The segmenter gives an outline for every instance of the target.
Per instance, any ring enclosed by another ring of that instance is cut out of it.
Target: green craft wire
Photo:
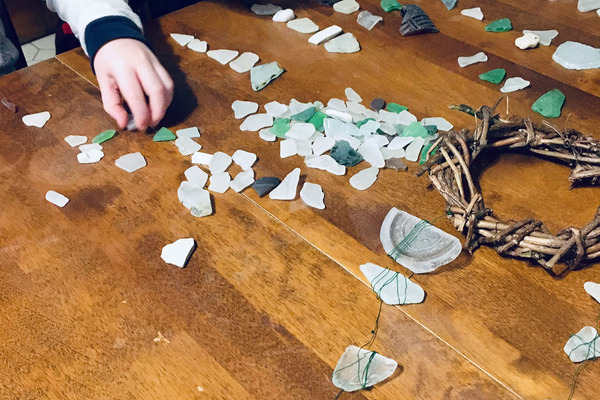
[[[430,225],[428,221],[424,220],[421,220],[413,227],[406,237],[397,244],[388,254],[391,258],[395,260],[401,254],[411,245],[420,233],[426,226]]]
[[[570,387],[570,392],[569,396],[567,400],[571,400],[573,398],[575,390],[577,379],[581,371],[588,361],[587,356],[589,356],[592,345],[588,346],[588,353],[585,360],[577,367],[573,375],[572,381]],[[597,333],[590,343],[583,343],[578,346],[572,350],[569,354],[569,358],[573,351],[582,345],[586,344],[590,344],[595,341],[599,336]],[[598,331],[600,328],[600,311],[596,321],[596,330]],[[594,344],[594,353],[596,352],[595,343]],[[574,336],[580,337],[576,335],[571,335]]]

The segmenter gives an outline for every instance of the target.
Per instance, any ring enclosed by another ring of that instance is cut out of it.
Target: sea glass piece
[[[225,193],[230,186],[231,178],[228,172],[222,172],[216,173],[211,175],[209,182],[208,190],[213,192],[220,193]]]
[[[242,150],[236,150],[232,156],[233,162],[240,166],[243,170],[247,170],[251,168],[254,164],[256,162],[257,158],[256,154]]]
[[[70,135],[64,138],[64,140],[72,147],[76,147],[86,143],[87,142],[87,138],[86,136],[74,135]]]
[[[341,176],[345,175],[346,171],[346,167],[339,164],[329,155],[321,155],[319,156],[310,156],[305,158],[305,162],[306,166],[310,168],[314,168],[327,171],[335,175]]]
[[[349,182],[351,186],[358,190],[362,191],[367,189],[373,185],[377,178],[379,172],[379,168],[375,167],[369,167],[357,173],[350,178]]]
[[[402,134],[403,137],[406,137],[425,138],[429,136],[429,132],[428,131],[421,123],[417,122],[413,122],[407,126],[404,130]]]
[[[554,61],[555,61],[565,68],[579,70],[593,69],[600,68],[600,48],[596,48],[580,43],[571,41],[567,41],[558,46],[552,57]]]
[[[393,150],[402,149],[404,148],[411,143],[414,139],[413,137],[406,137],[398,136],[400,137],[395,137],[389,144],[387,147],[388,150]]]
[[[344,140],[340,140],[331,148],[330,152],[330,156],[339,164],[345,166],[351,167],[356,165],[362,161],[363,159],[362,155],[352,148],[348,142]]]
[[[120,157],[115,161],[115,165],[129,173],[139,170],[147,165],[146,161],[143,155],[138,152],[134,152],[136,153],[131,153],[124,155]]]
[[[65,196],[55,191],[51,190],[50,190],[45,194],[45,199],[49,202],[57,206],[62,208],[63,207],[69,202],[69,199]]]
[[[524,35],[525,34],[530,33],[535,35],[539,37],[539,44],[543,45],[544,46],[550,46],[551,43],[554,38],[558,35],[558,31],[554,30],[523,30]]]
[[[312,35],[308,40],[309,43],[316,45],[318,45],[328,40],[329,40],[338,35],[342,32],[342,28],[336,25],[332,25]]]
[[[486,54],[482,52],[480,52],[476,54],[475,55],[466,57],[467,56],[459,57],[458,58],[458,63],[461,68],[463,68],[471,65],[477,63],[484,62],[488,61],[488,58]]]
[[[224,172],[228,169],[232,162],[232,158],[227,154],[223,152],[218,151],[213,154],[209,163],[209,169],[212,174],[216,174]]]
[[[77,155],[78,162],[82,164],[86,164],[95,163],[99,162],[104,156],[104,154],[101,150],[95,149],[91,149],[87,151],[80,151],[82,152]]]
[[[273,121],[273,125],[270,131],[270,132],[277,136],[277,137],[284,138],[286,137],[286,133],[290,130],[291,127],[289,118],[277,118]]]
[[[463,9],[461,12],[462,15],[470,17],[481,21],[482,20],[484,19],[484,15],[480,7],[475,7],[477,8]]]
[[[296,145],[297,153],[298,155],[303,157],[308,156],[312,156],[312,152],[311,141],[309,140],[304,140],[292,139],[295,141]]]
[[[7,98],[6,97],[2,97],[4,98],[0,99],[0,103],[8,110],[14,114],[18,113],[19,109],[19,107],[14,103]]]
[[[508,93],[523,89],[529,86],[530,86],[530,82],[520,77],[512,77],[514,78],[509,78],[506,80],[504,86],[499,90],[503,93]]]
[[[372,167],[381,168],[385,167],[385,161],[381,152],[380,147],[375,140],[366,140],[358,149],[358,151],[362,156],[365,161],[369,163]]]
[[[357,23],[362,26],[368,30],[372,30],[378,22],[382,21],[383,19],[382,17],[375,15],[370,12],[365,10],[359,13],[357,19]]]
[[[600,284],[593,282],[589,281],[584,283],[584,290],[598,302],[600,303]]]
[[[521,49],[524,50],[537,47],[538,44],[540,39],[537,35],[530,33],[524,33],[523,36],[519,37],[520,38],[515,39],[515,46],[516,46]]]
[[[236,119],[240,119],[244,118],[249,115],[257,112],[259,107],[258,103],[249,101],[236,100],[232,103],[231,107],[234,112],[234,116]]]
[[[325,112],[326,115],[333,118],[337,119],[343,122],[348,124],[352,123],[353,120],[352,115],[346,112],[340,111],[333,109],[327,109]]]
[[[254,171],[251,169],[247,169],[237,174],[235,178],[231,181],[230,185],[231,189],[238,193],[254,183]]]
[[[178,147],[179,151],[182,155],[187,156],[191,155],[199,151],[203,147],[192,139],[193,138],[186,137],[177,138],[174,143]]]
[[[301,172],[300,168],[296,168],[290,172],[278,186],[269,193],[269,197],[274,200],[293,200],[296,196],[297,188]]]
[[[295,18],[295,14],[293,10],[288,8],[289,9],[285,9],[281,10],[274,14],[272,20],[275,22],[288,22],[294,19]]]
[[[388,112],[397,113],[397,114],[403,111],[408,110],[408,107],[396,103],[390,102],[392,103],[388,103],[386,109]]]
[[[403,36],[410,36],[419,34],[436,33],[439,31],[429,17],[420,6],[412,4],[402,6],[401,15],[403,16],[400,31]]]
[[[336,98],[332,98],[328,101],[327,105],[327,109],[334,109],[334,110],[346,112],[347,111],[347,107],[345,102],[341,99]]]
[[[296,114],[290,116],[290,119],[296,121],[303,122],[303,123],[308,121],[313,117],[316,112],[316,107],[310,107]]]
[[[206,53],[208,49],[208,42],[197,39],[192,39],[187,45],[188,48],[194,51],[201,53]]]
[[[318,156],[330,150],[335,144],[335,139],[334,139],[330,137],[323,137],[316,139],[312,144],[312,151],[315,156]]]
[[[500,32],[507,32],[512,30],[512,24],[509,18],[503,18],[492,22],[485,27],[485,31],[497,33]]]
[[[373,120],[369,120],[359,128],[360,135],[366,137],[376,133],[380,128],[382,124]],[[383,139],[385,139],[385,137],[381,136],[377,136]],[[387,145],[387,139],[386,141],[385,145],[386,143]]]
[[[259,132],[259,137],[263,140],[268,142],[272,142],[276,141],[277,137],[275,134],[271,133],[270,129],[261,129]]]
[[[198,128],[196,127],[189,127],[191,128],[186,128],[177,130],[176,133],[177,137],[186,137],[193,138],[200,137],[200,133]]]
[[[261,198],[268,194],[280,184],[281,180],[277,177],[263,177],[256,180],[252,186],[252,187]]]
[[[337,12],[345,14],[350,14],[355,12],[359,10],[360,6],[358,2],[354,0],[344,0],[337,2],[333,5],[333,9]]]
[[[324,128],[324,121],[327,116],[326,114],[318,110],[308,122],[314,125],[316,130],[321,132]]]
[[[596,329],[591,326],[585,326],[576,334],[571,336],[564,347],[564,351],[572,362],[577,363],[600,357],[600,338]]]
[[[595,10],[600,9],[600,0],[579,0],[577,6],[578,11],[582,12],[586,12]]]
[[[243,52],[239,57],[234,60],[230,62],[229,66],[235,71],[239,73],[244,73],[250,71],[253,66],[259,61],[259,56],[254,53],[250,52]]]
[[[354,53],[360,51],[360,45],[357,39],[352,33],[348,32],[341,35],[325,43],[325,48],[328,52],[335,53]]]
[[[282,7],[269,3],[267,4],[253,4],[251,7],[251,11],[257,15],[264,16],[269,16],[274,15],[278,12],[282,10]]]
[[[383,109],[386,108],[386,101],[382,98],[376,98],[372,100],[369,106],[371,110],[378,112]]]
[[[501,83],[504,79],[506,75],[506,70],[501,68],[497,68],[499,69],[494,69],[484,73],[480,74],[479,77],[482,80],[497,84]]]
[[[385,168],[392,169],[397,171],[404,172],[408,171],[408,167],[398,158],[394,157],[392,157],[386,160]]]
[[[212,159],[213,155],[206,153],[201,152],[197,152],[193,154],[192,155],[191,161],[194,165],[195,164],[209,165]]]
[[[287,23],[287,27],[301,33],[305,33],[305,34],[317,32],[319,30],[319,26],[314,23],[313,21],[308,18],[301,18],[292,20]]]
[[[541,96],[532,106],[532,110],[539,113],[547,118],[556,118],[560,116],[562,107],[564,105],[565,97],[563,93],[559,89],[555,89],[548,92]]]
[[[176,241],[163,247],[161,254],[161,257],[166,263],[174,265],[180,268],[184,268],[195,249],[195,242],[193,238],[184,238]]]
[[[298,154],[298,150],[296,145],[296,141],[293,139],[285,139],[280,142],[280,158],[285,158]]]
[[[416,162],[419,158],[419,156],[425,142],[425,139],[422,137],[414,137],[413,141],[406,147],[405,152],[405,158],[409,161]]]
[[[280,103],[276,101],[272,101],[264,105],[265,110],[267,114],[275,118],[279,117],[288,111],[289,107],[285,104]]]
[[[266,87],[268,84],[283,74],[284,70],[277,62],[270,62],[272,63],[263,64],[253,67],[250,71],[252,89],[255,91],[259,91]]]
[[[308,140],[315,134],[316,130],[313,124],[300,122],[291,126],[290,130],[286,134],[286,138],[301,140]]]
[[[372,289],[382,301],[389,305],[417,304],[423,302],[425,297],[425,292],[420,286],[399,273],[372,263],[367,263],[360,266],[361,271],[370,284]]]
[[[212,205],[209,192],[203,188],[206,182],[201,185],[197,183],[189,181],[183,181],[179,187],[177,193],[179,201],[190,211],[190,213],[196,217],[204,217],[212,214]]]
[[[300,196],[304,203],[311,207],[318,209],[325,209],[324,198],[324,194],[321,186],[315,183],[305,182],[300,192]]]
[[[351,102],[359,103],[363,101],[362,97],[353,89],[351,87],[347,87],[345,90],[345,94],[348,101]]]
[[[273,126],[274,119],[269,114],[256,114],[248,116],[243,122],[240,126],[240,130],[245,131],[258,131],[264,128]]]
[[[383,156],[386,161],[392,158],[405,158],[405,150],[403,148],[391,150],[386,147],[385,147],[381,149],[382,153]],[[409,139],[413,139],[415,138],[411,138]]]
[[[184,173],[185,177],[189,182],[202,188],[205,186],[208,179],[208,174],[197,166],[192,166],[187,169]]]
[[[431,117],[429,118],[424,118],[421,120],[421,124],[425,126],[431,125],[436,126],[439,130],[443,131],[447,131],[451,130],[454,126],[448,121],[444,118],[440,117]]]
[[[170,35],[172,39],[174,39],[179,45],[184,46],[185,46],[191,42],[194,38],[195,37],[191,35],[183,34],[171,33]]]
[[[153,137],[153,141],[158,142],[169,141],[177,139],[177,137],[172,131],[165,127],[161,127],[156,133]]]
[[[444,5],[446,6],[447,10],[451,10],[456,6],[457,2],[457,0],[441,0]]]
[[[411,124],[412,123],[417,121],[417,117],[413,114],[406,110],[404,110],[399,113],[398,114],[398,118],[399,124],[407,126]]]
[[[382,9],[386,12],[390,12],[396,10],[401,11],[402,9],[402,5],[396,0],[381,0],[380,4]]]
[[[225,65],[227,64],[239,55],[239,51],[224,49],[219,49],[217,50],[210,50],[206,52],[207,56],[219,62],[220,64]]]
[[[396,361],[371,351],[352,345],[347,347],[335,367],[332,378],[332,383],[337,387],[348,392],[352,392],[373,386],[378,383],[383,381],[391,376],[395,371],[398,365]]]

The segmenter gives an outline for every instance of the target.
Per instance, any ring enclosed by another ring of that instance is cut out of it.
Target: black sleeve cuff
[[[86,27],[84,36],[87,51],[90,58],[92,69],[94,72],[94,58],[99,49],[105,44],[115,39],[128,38],[138,40],[149,46],[140,29],[133,21],[123,16],[108,16],[94,20]]]

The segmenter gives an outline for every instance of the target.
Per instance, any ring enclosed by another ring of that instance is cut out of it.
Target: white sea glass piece
[[[259,137],[264,140],[269,142],[273,142],[276,141],[277,137],[276,135],[269,131],[271,130],[267,129],[261,129],[259,132]]]
[[[399,113],[390,112],[382,109],[383,110],[379,110],[379,121],[392,125],[395,125],[400,123],[400,117]]]
[[[234,50],[222,49],[216,50],[209,50],[206,54],[211,58],[219,62],[220,64],[225,65],[231,61],[238,56],[239,52]]]
[[[484,19],[484,16],[480,7],[475,7],[477,8],[463,9],[461,12],[461,14],[472,18],[480,20],[480,21]]]
[[[384,147],[381,150],[383,156],[386,161],[392,158],[397,158],[402,159],[400,158],[405,158],[405,150],[401,148],[392,150],[387,148],[388,147]]]
[[[328,101],[327,106],[327,108],[339,111],[346,112],[347,108],[346,104],[343,100],[336,98],[332,98]]]
[[[336,3],[334,3],[333,8],[336,12],[339,12],[345,14],[350,14],[355,12],[359,10],[360,6],[358,2],[354,0],[343,0]]]
[[[338,35],[342,32],[342,28],[336,25],[333,25],[318,32],[311,36],[308,40],[310,44],[318,45],[324,42],[329,40]]]
[[[585,326],[576,334],[571,336],[564,347],[564,351],[569,357],[572,362],[577,363],[591,359],[600,357],[600,338],[596,329],[591,326]]]
[[[321,137],[317,139],[312,143],[312,151],[313,155],[318,156],[330,150],[335,144],[335,139],[334,139],[330,137]]]
[[[372,140],[367,140],[359,146],[358,151],[363,157],[365,161],[369,163],[372,167],[379,168],[383,168],[385,165],[385,161],[381,152],[380,147],[376,141]]]
[[[304,203],[311,207],[318,209],[325,209],[324,198],[324,194],[322,189],[320,185],[312,183],[305,182],[300,192],[300,196]]]
[[[206,153],[201,152],[197,152],[193,154],[192,155],[191,162],[194,164],[210,165],[213,155]]]
[[[256,15],[265,16],[275,15],[278,12],[282,10],[282,7],[278,6],[271,3],[265,4],[258,4],[256,3],[251,6],[251,11],[255,13]]]
[[[363,101],[362,97],[354,90],[350,87],[345,88],[345,94],[349,102],[360,103]]]
[[[302,140],[292,139],[295,141],[296,145],[297,153],[298,155],[303,157],[312,155],[312,152],[311,141],[307,140]]]
[[[131,153],[124,155],[120,157],[115,161],[115,165],[129,173],[139,170],[147,165],[146,161],[143,155],[138,152],[134,152],[136,153]]]
[[[199,151],[203,147],[191,138],[187,137],[179,137],[174,142],[177,147],[182,155],[187,156],[191,155]]]
[[[170,35],[179,45],[184,46],[185,46],[191,42],[194,38],[194,36],[192,35],[183,34],[171,33]]]
[[[297,154],[297,150],[296,141],[293,139],[285,139],[280,142],[280,158],[286,158]]]
[[[358,41],[352,33],[348,32],[330,40],[324,44],[325,50],[331,53],[354,53],[360,51],[360,45]]]
[[[239,57],[234,60],[230,62],[229,66],[235,71],[239,73],[244,73],[249,71],[259,60],[259,56],[254,53],[250,52],[243,52]]]
[[[206,53],[208,49],[208,44],[206,41],[202,41],[198,39],[192,39],[187,45],[188,48],[194,51],[201,53]]]
[[[360,115],[361,119],[364,119],[365,115],[366,107],[363,105],[356,102],[356,97],[353,101],[349,100],[346,104],[347,111],[355,114]],[[353,96],[352,92],[346,92],[346,94],[347,98],[349,93],[352,97]],[[352,88],[348,88],[345,90],[347,90]],[[362,97],[361,100],[362,102]]]
[[[425,292],[420,286],[399,273],[372,263],[367,263],[360,266],[360,270],[369,282],[372,289],[382,301],[389,305],[417,304],[423,302],[425,297]]]
[[[552,57],[553,60],[565,68],[570,69],[578,70],[595,69],[600,68],[600,48],[595,48],[585,44],[571,41],[567,41],[558,46]]]
[[[62,208],[63,207],[69,202],[69,199],[65,196],[55,191],[51,190],[50,190],[45,194],[45,199],[49,202],[57,206]]]
[[[363,170],[357,173],[351,177],[349,182],[352,186],[358,190],[365,190],[372,186],[376,180],[378,175],[379,169],[376,167],[371,167]]]
[[[392,208],[383,221],[380,232],[380,240],[386,252],[398,263],[416,273],[428,273],[454,260],[460,253],[462,249],[460,241],[455,237],[430,224],[426,224],[420,219],[396,208]],[[422,229],[414,230],[415,226],[420,223]],[[413,239],[406,242],[406,238],[410,234]]]
[[[257,112],[259,107],[258,103],[249,101],[236,100],[232,103],[231,107],[234,112],[234,117],[237,119],[241,119],[249,115]]]
[[[337,387],[347,392],[351,392],[370,387],[390,377],[395,371],[398,365],[397,362],[380,354],[353,345],[349,345],[346,349],[336,365],[332,378],[332,383]]]
[[[274,14],[272,18],[274,22],[288,22],[294,19],[295,17],[294,11],[291,9],[283,9]]]
[[[240,130],[245,131],[258,131],[264,128],[273,126],[273,118],[269,115],[260,113],[258,114],[251,115],[246,118],[240,126]]]
[[[212,205],[209,192],[203,188],[204,184],[197,184],[196,182],[188,181],[183,181],[178,188],[177,194],[180,202],[189,210],[191,214],[197,217],[204,217],[212,214]]]
[[[78,162],[82,164],[86,164],[95,163],[99,162],[104,156],[104,153],[100,150],[94,149],[92,149],[88,151],[83,151],[77,155]]]
[[[269,197],[274,200],[293,200],[296,196],[297,188],[301,172],[300,168],[296,168],[292,171],[291,171],[277,187],[269,193]]]
[[[331,137],[337,140],[341,138],[349,137],[354,136],[359,136],[360,134],[359,128],[355,125],[351,123],[347,123],[338,119],[332,118],[327,118],[323,120],[323,124],[326,136]]]
[[[290,115],[294,115],[306,110],[307,109],[314,106],[313,105],[312,103],[302,103],[295,99],[291,99],[289,106]]]
[[[363,11],[358,14],[357,21],[357,23],[362,26],[368,30],[372,30],[373,27],[379,22],[384,19],[382,17],[375,15],[368,11]]]
[[[329,155],[321,155],[319,156],[306,156],[305,161],[306,166],[310,168],[314,168],[327,171],[335,175],[341,176],[346,174],[346,167],[339,164]]]
[[[247,170],[251,168],[254,164],[256,162],[257,158],[256,154],[242,150],[236,150],[232,156],[233,162],[240,166],[243,170]]]
[[[384,135],[374,134],[365,138],[365,141],[371,141],[375,142],[380,149],[389,144],[389,138]]]
[[[84,144],[79,146],[79,150],[83,152],[89,152],[95,150],[102,150],[103,148],[101,144],[95,143],[91,143],[89,144]]]
[[[70,135],[64,138],[64,140],[72,147],[76,147],[86,143],[88,139],[86,136],[74,135]]]
[[[205,186],[208,179],[208,174],[197,166],[192,166],[185,171],[184,174],[187,180],[193,184],[197,185],[202,188]]]
[[[249,186],[254,183],[255,179],[254,178],[254,171],[251,169],[247,169],[237,174],[235,178],[231,181],[230,185],[231,189],[238,193],[240,192]]]
[[[285,135],[287,139],[288,138],[302,140],[307,140],[311,138],[316,131],[314,125],[310,123],[304,123],[300,122],[293,125],[291,127]]]
[[[424,118],[421,120],[421,124],[425,126],[432,125],[436,126],[439,130],[443,131],[447,131],[452,130],[454,126],[444,118],[440,117],[433,117],[429,118]]]
[[[464,57],[458,57],[458,62],[459,66],[463,68],[474,64],[488,61],[488,58],[486,54],[482,52],[480,52],[472,56]]]
[[[524,33],[523,36],[519,37],[520,38],[515,39],[515,46],[523,50],[527,49],[534,48],[539,44],[539,38],[537,35],[530,33]]]
[[[375,134],[376,131],[380,128],[382,124],[378,122],[371,120],[369,120],[360,127],[359,130],[360,136],[366,137]],[[378,136],[383,138],[384,137],[380,135],[376,135]]]
[[[405,156],[408,161],[411,161],[416,162],[419,158],[420,153],[423,146],[425,142],[425,139],[421,137],[417,137],[413,139],[413,140],[408,146],[405,150]]]
[[[196,127],[189,127],[191,128],[186,128],[177,130],[175,135],[179,138],[183,137],[194,138],[200,137],[200,133],[198,128]]]
[[[300,18],[292,20],[287,23],[287,27],[301,33],[307,33],[305,34],[317,32],[319,30],[319,26],[314,23],[313,21],[308,18]]]
[[[413,114],[408,111],[408,110],[404,110],[399,113],[398,114],[398,123],[404,125],[408,126],[409,125],[413,122],[417,122],[417,117]]]
[[[593,282],[589,281],[584,283],[584,290],[598,302],[600,303],[600,284]]]
[[[229,155],[223,152],[215,152],[212,157],[209,163],[209,169],[211,174],[215,174],[225,172],[229,167],[231,165],[232,159]]]
[[[279,117],[288,111],[288,106],[284,104],[280,103],[276,101],[272,101],[264,105],[265,110],[267,114],[275,118]]]
[[[220,193],[225,193],[230,186],[231,178],[228,172],[221,172],[219,173],[212,174],[209,181],[209,185],[208,190],[213,192]]]
[[[326,115],[333,118],[338,119],[346,123],[352,123],[353,120],[351,115],[346,112],[333,109],[327,109],[325,112]]]
[[[166,263],[174,265],[183,269],[193,252],[195,248],[195,242],[193,238],[183,238],[185,239],[180,239],[170,244],[164,246],[161,253],[161,257]]]
[[[381,122],[379,128],[381,131],[389,135],[395,136],[397,134],[397,130],[396,129],[393,125],[386,123]]]
[[[538,36],[539,40],[539,44],[543,45],[544,46],[550,46],[551,43],[554,38],[558,35],[558,31],[554,30],[523,30],[524,35],[525,34],[530,33],[535,35]]]
[[[396,150],[403,149],[411,143],[414,139],[414,137],[395,137],[389,144],[387,147],[388,150]]]
[[[511,77],[513,78],[508,78],[503,86],[500,90],[503,93],[508,93],[523,89],[529,86],[530,82],[520,77]]]
[[[595,10],[600,9],[600,0],[579,0],[577,6],[578,11],[582,12],[586,12]]]
[[[31,114],[23,116],[22,119],[23,123],[28,126],[32,126],[42,128],[51,117],[50,113],[48,111],[44,111],[39,113]]]

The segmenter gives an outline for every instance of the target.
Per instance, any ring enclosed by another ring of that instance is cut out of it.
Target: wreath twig
[[[569,179],[573,183],[590,182],[593,186],[600,182],[600,141],[572,129],[561,131],[549,123],[535,124],[528,118],[502,120],[493,114],[500,100],[492,107],[484,106],[476,111],[465,105],[452,107],[473,114],[478,120],[476,129],[472,133],[469,129],[444,131],[428,151],[428,159],[417,173],[418,177],[427,172],[433,184],[447,202],[447,212],[455,227],[465,235],[464,247],[471,252],[481,245],[489,245],[502,255],[535,260],[545,269],[559,275],[600,258],[600,206],[591,222],[581,228],[569,227],[554,235],[549,232],[541,221],[530,219],[519,221],[504,221],[495,217],[492,210],[485,207],[483,196],[477,189],[471,173],[472,164],[483,152],[519,149],[569,164],[572,170]]]

